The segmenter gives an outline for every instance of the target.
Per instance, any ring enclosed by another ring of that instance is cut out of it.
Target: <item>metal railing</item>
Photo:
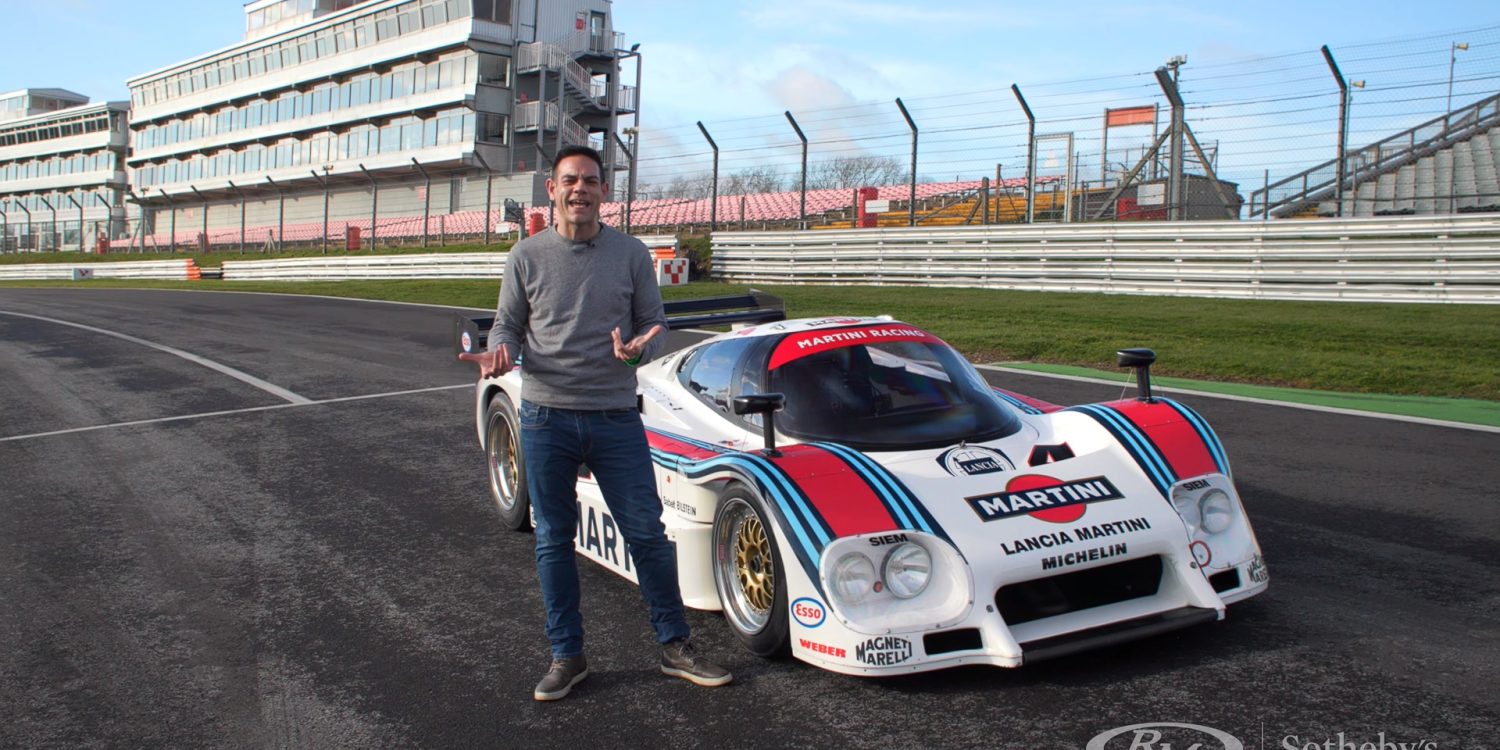
[[[1347,187],[1355,188],[1393,170],[1488,130],[1500,122],[1500,93],[1460,110],[1446,114],[1352,151],[1345,156],[1345,181]],[[1251,193],[1248,213],[1249,217],[1290,216],[1306,206],[1335,196],[1339,161],[1335,158]]]
[[[75,271],[85,271],[93,278],[166,279],[197,279],[199,270],[192,258],[170,260],[75,264],[59,263],[11,264],[0,265],[0,280],[67,280],[79,278]]]
[[[713,233],[713,277],[731,283],[890,285],[1245,298],[1344,301],[1500,303],[1500,214],[1476,214],[1457,217],[1398,217],[1259,223],[1223,221],[857,230],[805,232]]]

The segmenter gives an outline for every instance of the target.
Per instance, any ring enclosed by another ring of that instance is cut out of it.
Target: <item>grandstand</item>
[[[1500,210],[1500,110],[1500,93],[1364,146],[1347,154],[1342,198],[1338,195],[1337,160],[1328,161],[1275,183],[1251,195],[1251,217],[1299,218],[1337,216],[1423,215]]]

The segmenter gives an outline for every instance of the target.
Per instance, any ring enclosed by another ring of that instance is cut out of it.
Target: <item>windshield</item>
[[[1000,403],[976,371],[947,344],[919,329],[898,324],[873,327],[809,332],[785,337],[771,354],[767,390],[786,394],[785,410],[776,416],[778,430],[801,440],[828,440],[864,450],[924,448],[997,438],[1017,431],[1021,425],[1015,415]]]

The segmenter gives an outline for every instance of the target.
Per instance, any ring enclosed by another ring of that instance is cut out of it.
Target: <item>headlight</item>
[[[833,570],[834,593],[845,603],[852,605],[862,602],[876,587],[878,583],[874,564],[864,554],[853,552],[839,559]]]
[[[927,586],[931,577],[932,567],[931,555],[922,547],[909,541],[895,547],[887,556],[883,566],[882,577],[891,594],[902,599],[910,599],[920,594]]]
[[[1194,502],[1193,492],[1179,489],[1174,495],[1173,499],[1176,509],[1186,526],[1190,536],[1197,533],[1202,522],[1199,502]]]
[[[1228,529],[1234,519],[1234,508],[1232,500],[1226,492],[1218,489],[1214,489],[1205,493],[1199,504],[1201,524],[1204,531],[1210,534],[1218,534]]]

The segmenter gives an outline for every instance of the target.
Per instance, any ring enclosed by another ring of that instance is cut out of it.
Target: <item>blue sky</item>
[[[923,176],[947,178],[985,174],[997,163],[1015,170],[1020,115],[1008,87],[1018,82],[1048,130],[1075,132],[1098,168],[1099,113],[1104,107],[1161,101],[1150,72],[1173,55],[1184,54],[1183,91],[1190,102],[1270,100],[1307,91],[1314,103],[1299,129],[1312,143],[1308,154],[1269,160],[1266,169],[1286,169],[1322,153],[1327,114],[1337,109],[1337,92],[1316,49],[1326,43],[1335,49],[1348,78],[1368,77],[1370,88],[1356,93],[1350,140],[1369,139],[1446,111],[1438,94],[1417,102],[1399,92],[1418,83],[1440,87],[1447,76],[1449,41],[1488,27],[1459,58],[1457,100],[1500,90],[1493,75],[1500,65],[1500,5],[1491,0],[1446,2],[1127,2],[907,2],[839,0],[760,0],[748,2],[685,0],[620,0],[614,4],[615,27],[645,54],[642,94],[643,155],[661,175],[697,168],[706,150],[693,122],[703,120],[726,151],[724,169],[768,163],[790,170],[796,162],[795,140],[781,112],[791,110],[821,152],[904,153],[906,129],[891,100],[902,96],[924,130]],[[126,98],[125,79],[238,41],[243,27],[242,4],[235,0],[0,0],[8,20],[6,44],[0,47],[0,91],[26,87],[62,87],[102,100]],[[1202,113],[1195,127],[1204,141],[1244,142],[1241,179],[1274,148],[1247,137],[1261,118],[1296,120],[1291,107],[1255,108]],[[1109,159],[1124,161],[1150,134],[1111,133]]]

